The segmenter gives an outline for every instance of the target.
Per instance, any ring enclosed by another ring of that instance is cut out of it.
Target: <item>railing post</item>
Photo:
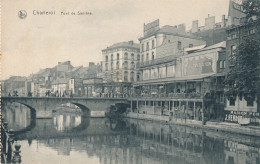
[[[12,160],[12,147],[14,140],[14,132],[11,128],[8,133],[9,137],[8,138],[8,145],[7,160],[8,162]]]
[[[2,131],[3,136],[2,140],[3,138],[2,142],[3,146],[3,153],[6,153],[6,148],[7,138],[6,133],[8,132],[7,127],[8,129],[8,123],[6,122],[5,121],[3,127],[4,125],[4,131]]]
[[[21,162],[21,155],[20,154],[21,150],[20,152],[21,145],[17,144],[15,146],[14,154],[12,162],[15,164],[20,164]]]

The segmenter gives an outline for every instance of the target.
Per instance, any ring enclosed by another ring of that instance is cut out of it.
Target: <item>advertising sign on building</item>
[[[159,19],[158,19],[154,21],[150,23],[149,22],[146,26],[144,23],[144,36],[145,36],[157,31],[158,29],[159,31]]]
[[[215,58],[213,57],[216,55],[212,54],[203,54],[205,55],[200,55],[188,57],[185,57],[183,60],[183,68],[184,76],[201,75],[211,73],[216,73],[216,64],[217,62]]]
[[[243,18],[244,16],[245,18],[245,13],[242,11],[244,11],[243,6],[243,2],[247,0],[230,0],[229,9],[228,17],[229,15],[232,19],[233,23],[239,23],[239,19]]]

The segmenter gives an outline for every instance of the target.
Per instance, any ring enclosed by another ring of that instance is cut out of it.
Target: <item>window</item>
[[[119,69],[119,61],[117,61],[116,65],[116,69]]]
[[[229,104],[231,106],[235,106],[235,101],[237,100],[233,97],[230,97]]]
[[[131,59],[133,62],[134,58],[134,54],[131,54]]]
[[[133,62],[131,62],[131,69],[134,69],[135,67],[135,63]]]
[[[154,52],[152,52],[152,60],[154,60]]]
[[[152,49],[156,48],[155,47],[154,44],[154,40],[152,40]]]
[[[149,61],[149,53],[147,53],[146,56],[146,61]]]
[[[118,52],[117,55],[117,60],[119,60],[119,56],[120,57]]]
[[[128,58],[128,54],[126,52],[124,55],[124,59],[127,60]]]
[[[237,34],[236,33],[231,35],[231,39],[236,39],[237,38]]]
[[[236,50],[237,46],[236,48],[236,45],[232,45],[231,48],[231,54],[230,58],[234,60],[235,60]]]
[[[147,52],[149,49],[149,42],[147,42],[146,49]]]
[[[225,98],[224,93],[220,93],[220,98],[219,102],[222,103],[224,103]]]
[[[253,99],[249,99],[248,101],[247,99],[247,106],[254,106],[254,100]]]
[[[144,61],[144,55],[142,54],[141,62],[143,63]]]
[[[144,52],[144,44],[142,44],[142,52]]]
[[[178,42],[178,50],[181,50],[182,48],[182,44],[179,40]]]
[[[139,73],[138,71],[136,80],[139,81],[140,81],[140,71]]]
[[[108,56],[105,57],[106,62],[108,62]]]
[[[189,44],[189,48],[192,48],[193,46],[193,44]]]
[[[224,59],[223,62],[223,68],[226,68],[226,63]]]
[[[108,71],[108,63],[106,63],[105,66],[105,70]]]
[[[124,81],[128,81],[128,71],[125,71],[124,74]]]
[[[113,54],[111,54],[111,61],[113,61]]]
[[[140,55],[138,53],[137,57],[137,61],[140,62]]]
[[[116,81],[119,81],[119,72],[116,72]]]
[[[111,62],[111,70],[113,70],[113,62]]]
[[[249,36],[250,35],[255,33],[255,29],[253,28],[254,29],[250,29],[248,32]]]
[[[130,75],[130,79],[133,83],[134,79],[134,72],[132,71]]]
[[[124,69],[128,69],[128,62],[126,60],[124,63]]]
[[[223,68],[223,62],[221,61],[219,61],[219,68]]]

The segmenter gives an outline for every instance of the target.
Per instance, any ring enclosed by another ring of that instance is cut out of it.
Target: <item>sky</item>
[[[53,67],[60,62],[70,60],[73,66],[88,66],[89,62],[99,63],[102,59],[102,55],[101,50],[115,43],[132,40],[138,44],[138,38],[142,36],[143,32],[143,25],[158,19],[160,20],[160,27],[167,25],[177,25],[182,23],[186,23],[186,29],[189,30],[193,20],[199,20],[199,26],[203,26],[206,18],[208,15],[216,17],[216,22],[220,22],[222,14],[228,15],[229,0],[79,0],[75,1],[71,0],[2,0],[1,23],[1,61],[2,79],[6,79],[12,76],[28,76],[33,73],[37,72],[41,69]],[[37,11],[55,11],[55,15],[33,15]],[[25,10],[28,16],[24,19],[20,19],[17,13],[21,10]],[[77,15],[77,11],[84,12],[91,12],[93,15]],[[69,12],[71,15],[61,15],[61,12]],[[70,13],[75,11],[76,15]]]

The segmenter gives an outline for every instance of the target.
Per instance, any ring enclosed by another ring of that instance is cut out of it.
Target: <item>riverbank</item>
[[[233,123],[221,122],[217,122],[207,121],[205,125],[202,125],[202,122],[200,121],[185,119],[173,118],[175,119],[169,120],[169,116],[157,115],[134,113],[128,113],[125,117],[137,119],[144,120],[156,121],[169,124],[173,124],[187,126],[192,127],[201,128],[214,131],[221,131],[229,133],[233,133],[245,135],[256,136],[260,137],[260,127],[258,126],[242,126],[238,124]]]

